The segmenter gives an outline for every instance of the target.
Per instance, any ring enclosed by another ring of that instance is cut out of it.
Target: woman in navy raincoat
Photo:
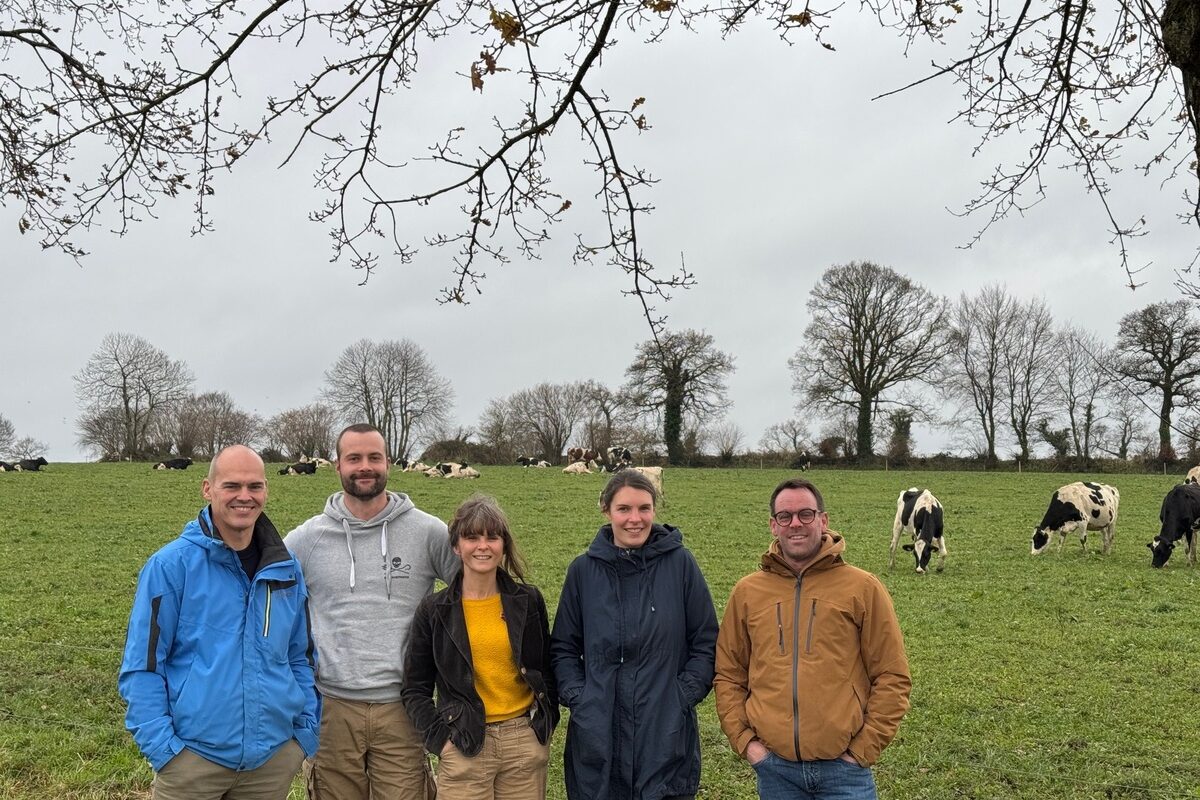
[[[551,636],[551,657],[561,703],[571,710],[565,749],[565,780],[569,800],[659,800],[694,797],[700,784],[700,748],[696,708],[712,687],[718,623],[707,584],[693,555],[684,547],[679,529],[654,523],[656,491],[648,479],[632,469],[615,474],[602,493],[599,506],[610,523],[601,527],[586,553],[576,558],[568,570]]]

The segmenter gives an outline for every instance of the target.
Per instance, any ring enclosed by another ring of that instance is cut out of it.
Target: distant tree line
[[[914,425],[939,425],[951,433],[955,450],[988,469],[1007,459],[1028,463],[1040,450],[1059,462],[1089,465],[1097,458],[1200,462],[1200,417],[1195,411],[1200,364],[1200,328],[1186,300],[1151,304],[1122,318],[1113,344],[1069,324],[1056,329],[1046,301],[1019,299],[997,284],[952,300],[938,296],[888,267],[863,261],[828,268],[808,295],[809,321],[789,362],[795,400],[787,418],[766,428],[752,454],[743,431],[730,417],[727,385],[736,361],[701,330],[664,331],[637,346],[620,387],[589,380],[535,385],[490,401],[474,427],[457,425],[453,416],[454,389],[419,345],[411,340],[360,340],[347,347],[325,372],[323,390],[310,403],[264,418],[246,411],[224,390],[196,391],[192,370],[137,335],[110,333],[76,376],[79,442],[101,460],[156,459],[170,454],[205,459],[230,443],[246,442],[281,460],[305,455],[330,457],[338,427],[363,420],[381,429],[394,458],[436,457],[505,465],[524,455],[560,463],[571,445],[598,451],[617,445],[657,463],[730,465],[750,459],[800,467],[807,463],[911,463],[915,457]],[[0,416],[0,452],[16,447],[13,426]]]

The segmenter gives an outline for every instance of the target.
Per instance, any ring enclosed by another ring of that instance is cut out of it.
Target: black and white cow
[[[541,459],[522,456],[517,459],[515,463],[524,467],[528,467],[545,468],[550,466],[549,462]]]
[[[287,466],[279,470],[279,475],[314,475],[317,469],[317,465],[311,462],[305,463],[301,462]]]
[[[1188,471],[1185,478],[1184,483],[1192,484],[1196,484],[1200,483],[1200,466],[1195,466]]]
[[[158,462],[154,467],[155,470],[185,470],[194,463],[191,458],[176,458]]]
[[[607,459],[609,464],[614,464],[622,462],[632,463],[633,458],[630,450],[625,447],[610,447],[607,452]]]
[[[43,456],[36,459],[22,459],[16,463],[16,471],[40,471],[41,466],[47,466],[48,462]]]
[[[0,461],[0,472],[16,471],[16,466],[7,462]]]
[[[943,533],[943,507],[929,490],[914,487],[902,492],[897,500],[897,506],[891,539],[889,569],[894,567],[896,547],[902,532],[908,532],[912,538],[912,544],[903,544],[903,549],[914,554],[917,573],[924,574],[929,565],[932,552],[936,549],[939,555],[936,571],[942,572],[947,553]]]
[[[1036,555],[1045,551],[1053,534],[1058,533],[1058,549],[1060,553],[1067,534],[1073,531],[1077,532],[1085,553],[1088,530],[1102,530],[1104,554],[1110,553],[1115,532],[1120,497],[1117,488],[1108,485],[1090,482],[1076,482],[1064,486],[1055,491],[1042,521],[1035,529],[1032,539],[1031,554]]]
[[[1164,498],[1160,511],[1161,531],[1147,546],[1152,552],[1151,567],[1160,568],[1165,565],[1178,541],[1183,538],[1189,565],[1195,566],[1197,530],[1200,530],[1200,486],[1195,483],[1183,483],[1172,488]]]

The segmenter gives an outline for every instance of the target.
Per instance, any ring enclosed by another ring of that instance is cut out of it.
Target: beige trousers
[[[474,757],[468,757],[448,743],[439,761],[437,777],[438,800],[544,800],[546,793],[549,746],[540,743],[530,726],[529,716],[486,725],[483,749]]]
[[[286,800],[293,778],[300,768],[305,755],[298,742],[293,738],[279,748],[269,760],[257,769],[241,772],[216,764],[189,750],[182,750],[156,774],[153,783],[153,800]]]
[[[319,748],[313,760],[305,764],[307,792],[310,800],[432,800],[434,795],[432,775],[421,737],[412,725],[401,703],[371,703],[346,700],[325,696],[323,700]]]

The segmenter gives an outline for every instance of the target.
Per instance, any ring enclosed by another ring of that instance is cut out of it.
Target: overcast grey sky
[[[736,360],[730,413],[753,446],[767,426],[790,417],[795,401],[786,360],[802,343],[808,293],[826,267],[858,259],[876,260],[951,298],[998,281],[1020,298],[1043,297],[1056,315],[1113,341],[1120,316],[1152,302],[1176,297],[1173,268],[1190,258],[1198,233],[1175,220],[1184,186],[1119,175],[1118,212],[1146,215],[1152,234],[1135,242],[1134,264],[1149,263],[1138,291],[1127,290],[1100,206],[1074,174],[1049,174],[1050,198],[1026,215],[996,225],[974,249],[960,250],[983,220],[953,217],[1004,151],[995,146],[972,158],[977,136],[961,123],[952,123],[960,91],[943,81],[872,103],[871,97],[922,75],[931,53],[902,57],[900,39],[851,13],[840,18],[834,54],[804,40],[790,47],[757,24],[723,42],[716,34],[675,31],[663,45],[644,46],[629,36],[604,57],[605,86],[613,99],[643,96],[652,131],[624,141],[623,157],[651,170],[661,181],[650,195],[656,211],[642,222],[643,245],[664,271],[684,258],[700,284],[663,307],[672,327],[704,329]],[[85,459],[75,443],[76,399],[72,379],[107,332],[124,331],[142,336],[194,370],[197,391],[227,390],[243,408],[265,416],[316,400],[325,370],[345,347],[360,338],[416,340],[456,389],[455,420],[472,427],[489,400],[544,381],[598,380],[615,387],[648,329],[622,275],[611,267],[572,265],[573,234],[599,222],[585,209],[592,175],[574,162],[553,161],[549,166],[566,195],[581,198],[540,261],[489,268],[483,294],[467,306],[438,306],[437,291],[450,281],[450,252],[425,248],[410,267],[386,262],[365,287],[346,265],[330,263],[326,231],[306,218],[321,199],[311,188],[312,157],[276,169],[290,142],[279,141],[253,153],[236,173],[220,180],[213,210],[216,232],[191,238],[190,200],[159,205],[160,218],[137,225],[124,239],[95,232],[81,243],[92,253],[81,266],[17,233],[18,208],[0,209],[5,334],[0,337],[0,411],[24,434],[47,442],[51,462]],[[485,102],[455,72],[471,59],[422,62],[448,78],[414,100],[413,116],[391,122],[395,137],[423,145],[439,137],[444,126],[421,127],[427,115]],[[926,454],[947,446],[946,433],[920,428],[915,449]],[[451,207],[408,221],[416,239]],[[569,152],[576,134],[564,126],[555,136]],[[487,101],[503,89],[491,83]]]

